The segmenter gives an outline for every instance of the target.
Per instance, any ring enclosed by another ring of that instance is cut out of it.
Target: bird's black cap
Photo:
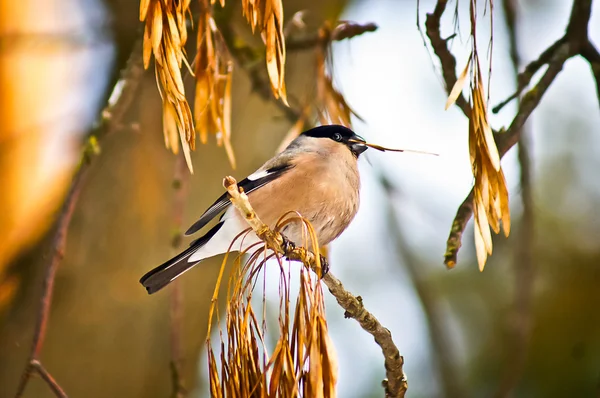
[[[346,145],[351,151],[357,157],[368,148],[363,144],[365,140],[356,134],[350,129],[341,125],[323,125],[306,131],[301,135],[317,138],[328,138]]]
[[[303,135],[316,138],[334,138],[336,134],[340,134],[345,140],[356,137],[356,134],[350,129],[341,125],[323,125],[311,129],[304,132]]]

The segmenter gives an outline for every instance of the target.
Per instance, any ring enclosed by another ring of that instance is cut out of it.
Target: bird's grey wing
[[[275,180],[292,168],[293,164],[287,161],[274,166],[269,167],[272,162],[269,162],[256,172],[239,182],[238,186],[243,188],[244,192],[249,193]],[[194,223],[185,233],[186,236],[193,234],[201,229],[205,226],[215,217],[231,205],[228,193],[224,193],[206,210],[199,220]]]

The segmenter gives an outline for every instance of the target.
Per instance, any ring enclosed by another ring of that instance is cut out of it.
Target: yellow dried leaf
[[[166,36],[169,38],[170,44],[172,51],[176,56],[178,64],[178,68],[181,68],[181,54],[182,42],[179,34],[179,30],[174,16],[171,12],[166,14],[169,30],[169,36]]]
[[[140,0],[139,20],[143,22],[146,18],[147,13],[149,8],[150,2],[150,0]]]
[[[491,234],[489,227],[489,223],[486,210],[486,207],[482,201],[478,201],[475,205],[477,210],[475,212],[475,216],[480,229],[480,233],[484,247],[487,253],[491,255],[493,246]]]
[[[146,22],[144,31],[143,48],[143,59],[144,69],[148,69],[150,62],[150,61],[152,54],[152,42],[151,40],[149,28],[150,24]]]
[[[445,110],[447,110],[450,106],[454,104],[462,91],[467,80],[468,73],[472,57],[470,55],[465,67],[453,87],[448,97],[447,101],[445,105]]]
[[[191,174],[193,174],[193,167],[191,159],[190,148],[190,146],[186,140],[185,133],[184,129],[179,129],[182,147],[183,152],[186,163],[189,169]]]
[[[509,198],[505,177],[503,172],[501,168],[498,174],[499,182],[498,186],[499,190],[498,194],[500,203],[501,210],[501,214],[502,225],[504,232],[505,236],[508,237],[510,233],[511,225],[510,219]]]
[[[165,146],[169,149],[171,149],[174,154],[178,153],[179,146],[178,143],[177,121],[177,116],[176,111],[173,105],[168,102],[163,102],[163,129],[165,141]]]
[[[152,30],[151,34],[152,40],[152,47],[156,57],[159,52],[160,46],[162,38],[163,22],[163,17],[159,0],[155,1],[152,16]]]
[[[231,92],[232,77],[233,75],[232,71],[230,71],[226,78],[225,91],[223,106],[223,122],[224,126],[223,131],[223,136],[224,146],[230,163],[233,169],[236,169],[236,161],[234,152],[230,142],[231,132],[232,103]]]
[[[265,11],[265,19],[263,25],[263,31],[266,48],[266,58],[267,72],[269,77],[272,90],[275,98],[280,98],[288,106],[284,80],[285,54],[285,46],[282,23],[283,23],[283,8],[280,0],[266,0]]]
[[[476,255],[479,268],[480,271],[483,271],[487,258],[487,253],[483,239],[482,234],[482,228],[476,218],[474,225],[474,239],[476,251]],[[483,228],[489,228],[486,224]]]

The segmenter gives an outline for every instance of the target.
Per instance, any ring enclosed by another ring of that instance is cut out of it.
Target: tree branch
[[[97,140],[120,125],[123,118],[137,91],[143,72],[141,40],[134,47],[128,61],[98,122],[94,128],[88,142],[83,149],[79,166],[75,174],[58,219],[55,233],[52,243],[52,255],[45,267],[45,274],[40,305],[39,309],[30,353],[15,395],[16,398],[21,397],[33,373],[37,372],[49,386],[57,397],[66,397],[65,393],[51,375],[41,364],[40,357],[46,335],[53,292],[56,272],[64,256],[68,230],[76,204],[93,156],[98,151]]]
[[[286,38],[286,49],[291,52],[295,51],[308,50],[313,49],[324,44],[327,45],[331,42],[336,41],[340,41],[353,38],[368,32],[374,32],[379,28],[375,23],[359,24],[348,22],[343,22],[338,24],[335,28],[331,30],[329,37],[324,37],[317,32],[309,35],[296,37],[294,36],[290,36]]]
[[[406,377],[403,372],[404,360],[392,339],[390,331],[379,323],[377,319],[364,307],[361,297],[353,295],[345,289],[339,280],[329,272],[322,277],[323,281],[340,306],[345,310],[345,316],[356,320],[362,328],[374,337],[376,343],[381,347],[384,358],[387,379],[382,382],[385,389],[386,396],[391,398],[404,397],[408,386]],[[280,234],[269,229],[258,217],[251,206],[245,193],[239,190],[236,180],[232,177],[226,177],[223,184],[230,196],[232,204],[237,208],[260,239],[264,241],[270,249],[292,260],[302,261],[319,274],[321,270],[317,268],[318,261],[315,255],[303,248],[296,247],[294,243],[288,241]]]
[[[587,31],[591,10],[591,0],[574,0],[570,19],[564,37],[556,42],[543,52],[534,65],[527,68],[538,70],[543,64],[548,64],[548,67],[538,83],[523,96],[516,115],[506,131],[494,132],[494,137],[501,157],[517,143],[520,137],[522,126],[537,106],[548,88],[562,69],[565,62],[569,59],[580,54],[586,47],[588,42]],[[449,266],[456,264],[458,252],[461,246],[461,238],[467,224],[473,213],[472,201],[473,197],[473,189],[460,206],[454,219],[447,243],[447,249],[445,255],[445,264]],[[446,53],[439,54],[436,50],[437,55],[441,62],[447,87],[452,87],[456,79],[454,58],[450,52],[451,60]],[[439,20],[444,11],[447,0],[438,0],[434,13],[428,15],[428,20],[426,24],[439,27]],[[439,38],[439,29],[436,34]],[[432,39],[432,45],[436,41]]]
[[[590,65],[591,70],[596,84],[596,90],[598,101],[600,106],[600,53],[596,47],[588,40],[585,46],[582,48],[581,53],[582,57],[587,60]]]

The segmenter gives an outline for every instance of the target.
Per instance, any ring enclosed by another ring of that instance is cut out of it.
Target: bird
[[[337,238],[349,225],[357,213],[359,206],[360,177],[358,167],[358,157],[372,145],[348,128],[340,125],[323,125],[305,131],[296,138],[281,152],[266,162],[256,171],[237,184],[247,195],[250,203],[259,218],[272,230],[283,215],[290,212],[296,212],[309,221],[314,229],[320,246],[326,245]],[[223,193],[184,234],[188,236],[197,233],[222,212],[219,222],[202,236],[194,240],[187,249],[145,274],[140,281],[150,295],[155,293],[205,259],[227,252],[235,238],[249,227],[242,215],[231,204],[228,193]],[[302,242],[306,234],[301,223],[292,222],[284,226],[280,231],[288,240],[297,244]],[[253,233],[249,233],[243,240],[242,244],[234,244],[230,251],[242,251],[261,240]]]

